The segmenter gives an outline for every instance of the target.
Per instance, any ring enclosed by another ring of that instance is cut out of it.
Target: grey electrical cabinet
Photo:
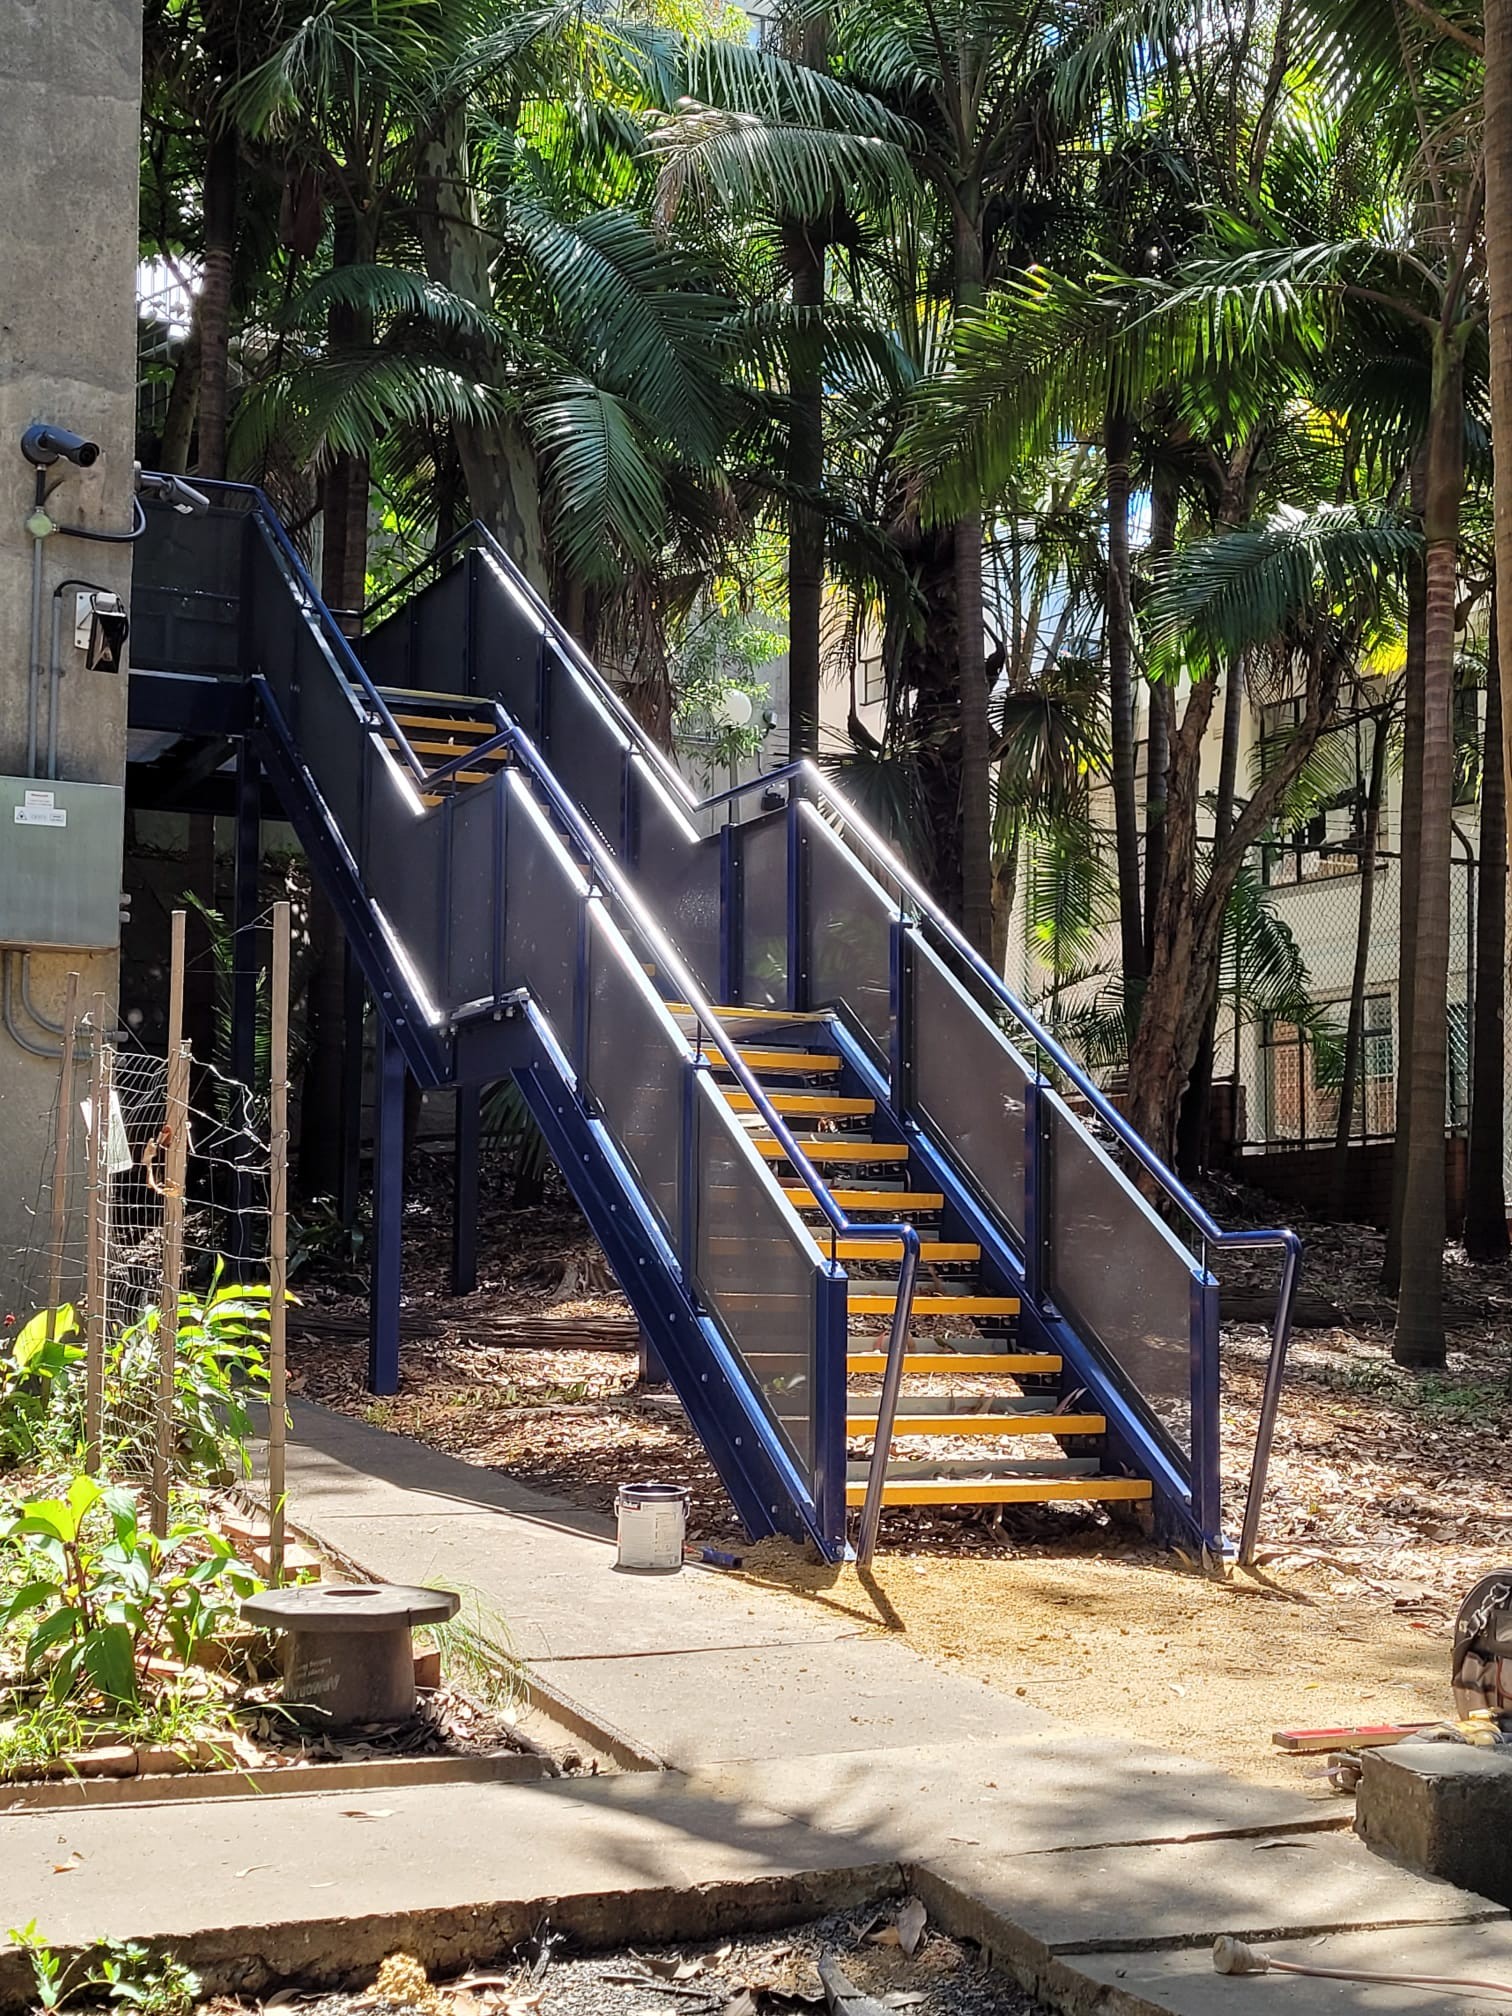
[[[120,786],[13,777],[0,778],[0,946],[108,951],[118,945],[123,848],[124,790]]]

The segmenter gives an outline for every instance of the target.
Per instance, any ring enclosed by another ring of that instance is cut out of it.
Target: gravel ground
[[[895,1909],[889,1904],[868,1912],[839,1914],[773,1934],[673,1949],[653,1947],[575,1957],[561,1947],[529,1950],[427,1990],[414,1963],[388,1961],[370,1993],[301,1999],[304,2016],[515,2016],[768,2016],[826,2007],[817,1964],[821,1953],[832,1953],[852,1986],[888,2010],[910,2011],[910,2016],[1049,2016],[1005,1976],[985,1967],[979,1952],[927,1928],[912,1958],[896,1944]]]

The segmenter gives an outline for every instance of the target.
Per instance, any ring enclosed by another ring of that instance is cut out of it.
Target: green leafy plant
[[[55,1311],[39,1310],[14,1334],[0,1359],[0,1463],[13,1464],[31,1459],[44,1437],[57,1385],[85,1355],[76,1340],[81,1332],[73,1304],[61,1304]]]
[[[97,2000],[102,1992],[112,2005],[144,2011],[146,2016],[187,2016],[201,1993],[200,1978],[172,1953],[159,1954],[136,1942],[109,1940],[65,1963],[31,1919],[24,1927],[9,1929],[7,1939],[26,1954],[31,1965],[37,2006],[46,2011],[57,2010],[72,2000]]]
[[[139,1668],[149,1659],[170,1654],[182,1663],[235,1617],[237,1602],[261,1586],[222,1537],[198,1517],[180,1517],[161,1540],[140,1524],[135,1493],[76,1476],[63,1496],[25,1502],[3,1536],[15,1553],[17,1583],[0,1609],[0,1628],[33,1619],[23,1652],[28,1676],[47,1671],[49,1694],[58,1702],[98,1693],[110,1705],[135,1706],[140,1702]]]
[[[187,1289],[180,1296],[174,1367],[175,1468],[182,1479],[219,1481],[248,1469],[246,1446],[252,1432],[251,1404],[266,1397],[269,1287],[225,1282],[219,1260],[207,1290]],[[39,1452],[66,1466],[78,1462],[84,1448],[83,1383],[76,1371],[83,1358],[74,1311],[66,1305],[58,1311],[53,1344],[46,1344],[46,1311],[33,1316],[21,1332],[0,1375],[0,1454],[15,1462]],[[155,1436],[160,1310],[149,1307],[137,1321],[117,1331],[107,1342],[103,1375],[101,1445],[107,1470],[129,1476],[147,1474],[151,1467]]]

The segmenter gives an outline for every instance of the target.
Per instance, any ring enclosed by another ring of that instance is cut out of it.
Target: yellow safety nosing
[[[859,1237],[845,1237],[835,1241],[835,1257],[842,1260],[863,1261],[901,1261],[903,1252],[902,1240],[893,1239],[869,1240]],[[921,1261],[939,1263],[970,1263],[981,1259],[981,1248],[976,1243],[921,1240],[920,1255]]]
[[[830,1191],[833,1201],[843,1210],[891,1210],[901,1218],[907,1218],[911,1212],[933,1212],[943,1208],[943,1194],[923,1191],[846,1189],[841,1188]],[[813,1192],[806,1188],[784,1188],[784,1196],[798,1209],[812,1208],[816,1202]]]
[[[1073,1479],[1036,1479],[1032,1478],[908,1480],[884,1484],[883,1505],[913,1505],[975,1503],[1044,1503],[1075,1500],[1108,1501],[1146,1501],[1153,1495],[1151,1484],[1143,1479],[1090,1477]],[[846,1483],[846,1504],[859,1505],[864,1502],[866,1487],[864,1479]]]
[[[1005,1352],[1001,1353],[905,1353],[903,1367],[905,1375],[931,1376],[941,1373],[975,1377],[996,1375],[1053,1374],[1061,1370],[1062,1362],[1059,1355]],[[856,1352],[847,1355],[848,1374],[881,1376],[886,1370],[886,1354],[882,1352]]]
[[[1020,1435],[1061,1437],[1104,1434],[1107,1421],[1100,1415],[1080,1415],[930,1414],[910,1415],[904,1410],[895,1419],[893,1434],[907,1437],[992,1435],[1005,1438]],[[873,1436],[877,1417],[865,1414],[847,1418],[847,1435],[860,1438]]]
[[[916,1294],[912,1304],[912,1313],[917,1316],[936,1315],[961,1315],[981,1318],[1018,1315],[1021,1301],[1015,1297],[982,1297]],[[897,1290],[884,1293],[869,1293],[863,1283],[859,1288],[853,1287],[847,1300],[851,1314],[888,1314],[896,1308]]]
[[[861,1097],[839,1097],[823,1093],[773,1092],[768,1095],[772,1108],[780,1114],[797,1114],[818,1117],[867,1117],[875,1112],[875,1101]],[[754,1098],[741,1088],[721,1088],[732,1110],[747,1112],[756,1111]]]
[[[850,1142],[840,1138],[796,1136],[798,1145],[811,1159],[859,1163],[896,1164],[906,1162],[910,1151],[905,1144]],[[753,1137],[758,1152],[770,1161],[787,1159],[787,1150],[769,1134]]]

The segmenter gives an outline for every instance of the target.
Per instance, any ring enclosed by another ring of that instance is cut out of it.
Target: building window
[[[868,706],[884,704],[887,697],[887,686],[884,662],[881,653],[874,656],[863,656],[860,665],[860,694],[861,704]]]
[[[1316,1145],[1334,1140],[1341,1098],[1349,1003],[1337,1002],[1322,1006],[1318,1026],[1306,1029],[1278,1018],[1265,1018],[1260,1037],[1263,1068],[1267,1145]],[[1390,1137],[1395,1128],[1395,1059],[1390,995],[1366,995],[1359,1071],[1350,1134],[1356,1141]]]
[[[1366,812],[1366,779],[1373,729],[1370,714],[1358,714],[1335,731],[1340,738],[1353,734],[1355,782],[1326,801],[1304,824],[1264,842],[1262,853],[1263,877],[1268,886],[1286,886],[1317,879],[1351,875],[1359,873]],[[1260,711],[1259,763],[1264,776],[1292,738],[1305,711],[1299,698],[1264,705]]]

